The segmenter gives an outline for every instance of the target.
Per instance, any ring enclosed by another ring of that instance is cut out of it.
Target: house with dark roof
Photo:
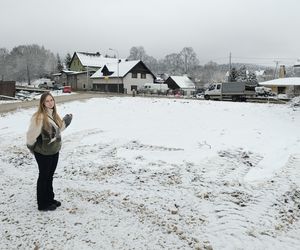
[[[183,76],[169,76],[167,80],[165,82],[168,86],[168,88],[177,91],[175,90],[182,92],[184,96],[185,95],[189,96],[193,94],[194,93],[196,89],[195,84],[192,80],[185,75]]]
[[[92,89],[97,91],[106,92],[124,93],[131,94],[135,90],[139,89],[143,87],[145,83],[154,83],[155,76],[142,61],[138,60],[134,61],[122,61],[115,63],[107,63],[101,68],[91,76],[92,82]]]

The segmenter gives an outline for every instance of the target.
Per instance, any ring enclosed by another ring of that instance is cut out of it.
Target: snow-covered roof
[[[91,53],[75,52],[78,57],[80,61],[83,66],[96,67],[102,67],[107,63],[117,63],[118,59],[116,58],[109,58],[105,57],[99,53]]]
[[[62,70],[61,73],[72,74],[78,72],[76,71],[66,70]]]
[[[288,78],[280,78],[268,81],[258,83],[261,85],[266,86],[300,86],[300,77],[290,77]]]
[[[48,82],[53,82],[51,79],[47,78],[41,78],[37,79],[31,82],[32,85],[37,85],[41,83]]]
[[[190,80],[187,76],[170,76],[170,77],[180,88],[184,89],[195,88],[195,86],[194,82]]]
[[[258,70],[254,72],[256,76],[263,76],[265,72],[265,70]]]
[[[83,74],[87,74],[89,72],[89,73],[94,72],[96,71],[74,71],[71,75],[76,75]]]
[[[77,74],[86,73],[86,71],[77,71],[65,70],[66,69],[62,70],[58,73],[51,74],[54,76],[61,76],[63,72],[64,73],[68,75],[72,75]]]
[[[263,76],[265,72],[265,70],[256,70],[258,71],[254,71],[254,74],[257,76]],[[227,78],[229,75],[229,71],[227,71],[225,75]],[[248,76],[250,72],[247,70],[246,71],[246,75]]]
[[[299,59],[295,62],[294,67],[300,67],[300,59]]]
[[[123,77],[136,65],[141,61],[139,60],[135,60],[133,61],[121,61],[119,64],[119,75],[118,72],[118,63],[106,63],[105,65],[111,73],[112,71],[113,73],[113,74],[108,76],[111,78],[114,77]],[[91,78],[104,78],[102,71],[102,68],[101,68],[92,75]]]

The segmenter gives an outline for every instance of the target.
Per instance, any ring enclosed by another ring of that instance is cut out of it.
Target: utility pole
[[[109,50],[115,51],[117,54],[117,61],[118,59],[117,64],[117,92],[120,93],[119,86],[119,66],[120,60],[118,51],[115,49],[109,48]]]
[[[229,54],[229,73],[228,80],[230,83],[231,79],[231,51]]]
[[[274,74],[273,79],[275,79],[277,71],[277,68],[280,61],[274,61],[276,64]]]
[[[185,55],[185,73],[187,76],[187,70],[188,72],[187,65],[187,55],[185,53],[184,57]]]
[[[30,73],[28,63],[28,59],[27,61],[26,67],[27,75],[28,85],[31,85]]]
[[[87,89],[89,89],[89,68],[87,64],[87,85],[86,86]],[[76,85],[77,85],[77,84]],[[76,86],[77,87],[77,86]]]

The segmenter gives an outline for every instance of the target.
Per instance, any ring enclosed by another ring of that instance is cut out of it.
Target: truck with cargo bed
[[[204,97],[207,100],[213,99],[214,100],[224,100],[228,99],[234,101],[246,101],[247,98],[251,98],[255,97],[256,93],[255,92],[255,84],[250,84],[246,82],[225,82],[221,83],[215,83],[211,84],[205,92]]]

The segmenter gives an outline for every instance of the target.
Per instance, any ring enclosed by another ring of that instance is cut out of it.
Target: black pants
[[[39,172],[39,174],[37,182],[37,197],[38,209],[43,209],[47,207],[51,204],[52,204],[54,199],[53,184],[53,176],[57,166],[59,156],[59,152],[53,155],[44,155],[34,152],[35,158],[38,164]]]

